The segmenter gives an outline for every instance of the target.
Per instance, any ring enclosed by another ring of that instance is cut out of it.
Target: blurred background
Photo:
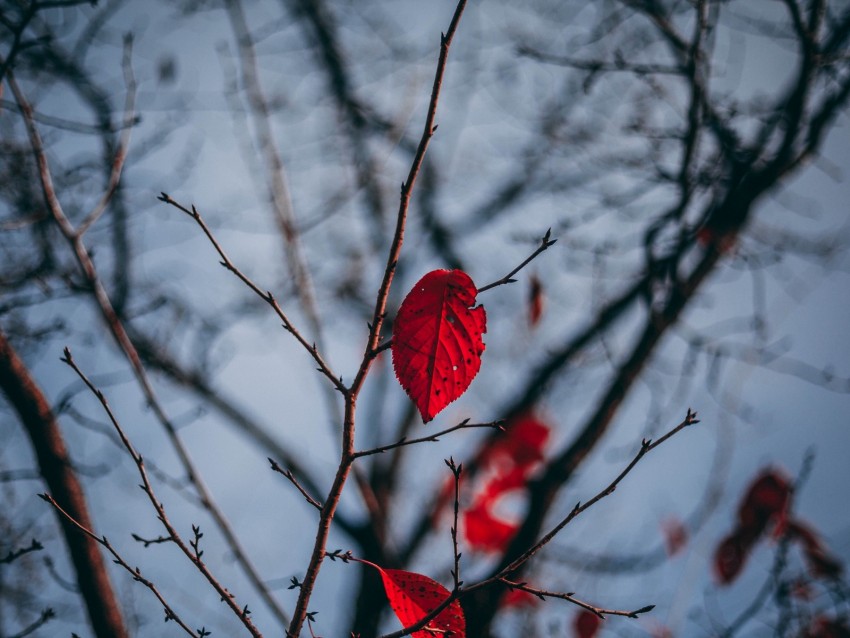
[[[695,410],[701,420],[651,452],[611,495],[574,520],[516,579],[611,609],[657,608],[634,619],[612,616],[600,623],[568,601],[506,595],[504,586],[464,600],[470,636],[850,636],[844,563],[850,558],[850,510],[847,506],[850,392],[848,163],[850,159],[850,4],[835,0],[470,2],[451,47],[431,142],[415,186],[382,342],[392,337],[392,318],[410,286],[434,268],[463,268],[479,287],[499,279],[534,252],[548,228],[557,242],[518,273],[515,282],[479,294],[489,317],[481,371],[466,393],[426,426],[395,378],[388,351],[376,359],[358,402],[356,447],[363,449],[438,432],[461,421],[506,420],[505,433],[475,428],[359,460],[332,527],[329,545],[386,567],[409,568],[451,586],[451,503],[444,457],[466,463],[460,498],[461,577],[469,584],[492,573],[620,474],[646,438],[658,438]],[[326,496],[339,460],[342,399],[271,309],[225,268],[198,224],[157,195],[197,209],[234,265],[275,297],[297,328],[347,384],[359,367],[399,208],[399,195],[422,133],[441,42],[456,6],[453,2],[295,0],[57,1],[0,0],[0,335],[3,345],[0,435],[0,636],[104,635],[91,624],[79,566],[68,555],[73,531],[36,494],[58,490],[47,475],[80,483],[92,529],[151,581],[190,628],[243,636],[244,626],[166,535],[101,404],[60,357],[67,345],[80,368],[104,394],[148,469],[152,485],[176,529],[189,540],[200,525],[205,562],[266,636],[284,635],[312,549],[317,512],[266,460],[272,458],[320,501]],[[325,561],[310,606],[315,636],[376,636],[398,628],[375,574],[362,564]],[[184,635],[153,595],[105,556],[112,591],[128,636]],[[521,466],[522,484],[497,490],[498,478]],[[67,460],[45,450],[64,441]]]

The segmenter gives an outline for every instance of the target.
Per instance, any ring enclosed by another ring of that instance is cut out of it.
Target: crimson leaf
[[[450,591],[429,577],[417,573],[393,569],[384,569],[373,563],[361,559],[357,560],[376,569],[380,573],[390,606],[404,627],[412,625],[423,618],[450,596]],[[454,600],[422,629],[411,633],[412,638],[433,638],[437,636],[448,638],[465,638],[465,619],[459,600]]]
[[[416,284],[403,301],[395,321],[392,348],[393,365],[399,382],[416,405],[426,423],[449,404],[463,394],[479,371],[484,347],[482,336],[486,331],[486,313],[482,306],[474,307],[477,290],[471,278],[461,270],[436,270],[427,274]]]

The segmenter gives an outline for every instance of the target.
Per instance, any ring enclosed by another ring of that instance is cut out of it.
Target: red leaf
[[[538,463],[543,460],[543,449],[548,440],[550,428],[531,414],[525,414],[506,423],[504,434],[493,443],[482,456],[481,464],[484,469],[491,472],[478,491],[472,505],[464,514],[464,533],[471,549],[482,552],[502,552],[515,534],[518,527],[516,523],[502,518],[496,514],[496,507],[499,500],[507,494],[523,489]]]
[[[461,270],[435,270],[425,275],[413,288],[404,300],[396,317],[392,345],[393,365],[399,382],[416,405],[426,423],[450,403],[464,393],[480,369],[482,352],[486,348],[481,337],[486,331],[486,313],[482,306],[474,307],[477,289],[469,276]]]
[[[720,543],[715,552],[714,563],[715,573],[721,585],[727,585],[736,579],[741,572],[748,557],[758,539],[758,535],[753,535],[745,528],[735,530]]]
[[[771,519],[779,517],[784,513],[791,491],[791,483],[785,476],[775,469],[767,469],[761,473],[750,486],[739,508],[738,516],[740,528],[751,528],[753,532],[762,533]]]
[[[583,610],[576,615],[574,622],[574,630],[576,638],[594,638],[598,631],[602,620],[595,614],[587,610]]]
[[[727,585],[737,578],[754,546],[771,523],[781,528],[785,522],[786,510],[792,488],[790,481],[778,470],[769,468],[762,471],[750,485],[739,506],[737,516],[738,520],[735,529],[720,543],[715,552],[714,563],[715,572],[721,584]]]
[[[473,549],[483,552],[500,552],[506,547],[517,531],[517,525],[503,520],[494,516],[486,504],[480,503],[464,512],[463,527],[466,540]]]
[[[548,440],[550,427],[531,414],[525,414],[506,423],[504,436],[496,440],[489,451],[489,455],[508,457],[509,463],[527,470],[535,463],[543,460],[543,449]],[[487,458],[488,463],[492,458]]]
[[[426,576],[417,573],[392,569],[384,569],[373,563],[360,559],[355,559],[378,570],[382,579],[390,606],[404,627],[410,626],[423,618],[450,596],[450,592],[443,586]],[[441,612],[423,629],[411,633],[412,638],[433,638],[437,636],[449,638],[465,638],[465,620],[462,609],[458,600],[454,600],[448,607]]]

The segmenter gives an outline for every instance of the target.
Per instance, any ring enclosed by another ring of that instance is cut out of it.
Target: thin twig
[[[410,440],[403,438],[395,443],[366,450],[355,452],[353,457],[357,458],[382,453],[399,447],[426,442],[438,442],[440,437],[458,430],[474,428],[487,428],[503,430],[504,421],[500,420],[483,423],[470,423],[468,418],[461,423],[428,436]]]
[[[135,463],[142,482],[142,487],[168,534],[172,540],[206,579],[221,598],[231,609],[254,638],[261,638],[261,634],[246,613],[247,606],[240,608],[233,595],[219,582],[202,560],[197,550],[185,542],[170,521],[162,503],[156,496],[148,477],[143,458],[135,449],[113,412],[103,392],[97,388],[79,368],[73,358],[70,350],[66,346],[62,361],[71,367],[99,401],[127,451]],[[78,524],[76,525],[97,540],[97,536]],[[59,507],[51,500],[54,507]],[[74,522],[69,516],[64,515]]]
[[[131,537],[138,542],[142,543],[145,548],[155,544],[163,544],[173,542],[173,538],[165,536],[160,536],[154,539],[147,539],[142,537],[135,533],[131,533]]]
[[[10,564],[22,556],[32,552],[43,550],[43,545],[35,539],[32,539],[31,544],[28,546],[15,550],[10,550],[5,557],[0,558],[0,564]]]
[[[456,465],[453,458],[451,457],[445,461],[453,475],[454,489],[453,522],[451,532],[454,566],[452,573],[454,583],[453,590],[458,591],[464,582],[460,578],[460,560],[461,554],[458,548],[458,531],[459,509],[459,492],[460,478],[464,464]]]
[[[551,239],[551,229],[549,229],[541,239],[540,245],[536,248],[534,252],[516,267],[503,277],[491,283],[477,289],[477,293],[485,292],[498,286],[516,282],[512,277],[516,274],[543,252],[553,245],[558,239]],[[392,337],[380,345],[376,345],[371,354],[373,358],[382,352],[392,347]]]
[[[294,325],[283,310],[274,296],[270,291],[265,291],[256,284],[236,266],[232,262],[211,231],[201,215],[195,207],[187,208],[163,192],[158,196],[159,200],[172,206],[194,219],[211,243],[221,259],[221,265],[231,272],[258,296],[270,305],[282,322],[285,329],[304,347],[317,363],[320,371],[328,378],[337,390],[343,392],[347,389],[339,376],[335,375],[318,350],[317,346],[306,339]]]
[[[478,288],[477,292],[480,293],[504,284],[512,283],[516,281],[513,277],[515,275],[539,255],[553,245],[558,239],[551,239],[551,229],[548,229],[542,238],[539,246],[533,253],[515,268],[502,278],[482,287]]]
[[[99,536],[89,529],[81,524],[58,504],[53,497],[45,493],[38,496],[47,502],[70,523],[90,538],[105,548],[113,557],[113,561],[130,573],[134,580],[141,583],[150,590],[159,601],[165,612],[166,621],[173,620],[189,635],[199,638],[201,634],[194,631],[177,615],[153,582],[145,578],[138,567],[133,568],[128,564],[112,545],[105,536]]]
[[[48,622],[55,617],[55,611],[51,608],[46,608],[41,613],[38,619],[18,632],[14,634],[9,635],[8,638],[24,638],[32,634]]]
[[[607,615],[621,616],[636,619],[641,614],[646,613],[654,609],[656,605],[648,605],[636,610],[623,610],[609,609],[596,606],[581,600],[574,597],[573,593],[568,593],[549,591],[532,587],[523,582],[522,583],[514,582],[505,578],[501,578],[497,580],[513,590],[515,589],[533,594],[541,600],[548,598],[554,598],[567,601],[591,612],[603,620]]]
[[[556,55],[536,49],[527,45],[520,45],[516,50],[518,55],[541,62],[587,71],[592,75],[600,73],[625,72],[637,75],[672,75],[679,76],[683,74],[683,68],[677,65],[657,64],[644,64],[636,63],[620,58],[610,61],[598,59],[585,59]]]
[[[565,517],[537,542],[498,573],[494,578],[499,579],[508,576],[526,562],[548,543],[567,525],[576,517],[591,507],[597,502],[614,492],[619,484],[646,454],[686,427],[694,424],[699,423],[696,413],[688,409],[685,419],[673,429],[654,442],[650,440],[643,440],[640,448],[633,459],[624,469],[609,485],[583,504],[578,502],[566,517]]]
[[[322,510],[322,505],[312,496],[301,485],[289,469],[284,470],[276,461],[271,458],[268,458],[272,470],[281,474],[287,478],[299,491],[310,504],[320,511]]]

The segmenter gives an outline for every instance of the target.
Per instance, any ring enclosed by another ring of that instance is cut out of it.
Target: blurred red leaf
[[[791,483],[785,476],[775,469],[767,469],[760,474],[750,486],[739,508],[738,516],[741,527],[752,527],[762,532],[771,518],[781,515],[784,511],[791,493]]]
[[[463,529],[465,537],[471,549],[483,552],[502,552],[516,533],[517,524],[495,514],[498,501],[510,493],[523,489],[535,467],[543,458],[543,450],[548,439],[550,427],[531,414],[526,414],[507,423],[504,434],[491,445],[482,457],[482,469],[491,473],[476,495],[472,505],[463,514]]]
[[[509,466],[517,466],[527,470],[533,464],[543,460],[543,450],[548,440],[550,427],[533,414],[527,413],[508,422],[505,426],[504,434],[495,441],[485,455],[483,463],[492,464],[496,459],[505,460]]]
[[[650,634],[652,638],[673,638],[673,634],[671,630],[667,627],[663,625],[657,625],[651,629]]]
[[[529,592],[519,589],[509,589],[502,597],[499,606],[502,609],[514,608],[535,607],[541,602],[540,598]]]
[[[517,530],[517,525],[494,516],[489,506],[484,503],[478,503],[471,508],[465,511],[463,517],[463,528],[466,539],[472,549],[483,552],[498,552],[504,549],[513,537]]]
[[[421,574],[402,570],[384,569],[373,563],[360,559],[355,560],[375,568],[380,573],[390,606],[404,627],[410,626],[420,620],[437,607],[450,596],[450,592],[444,587],[430,578]],[[412,638],[432,638],[436,635],[452,638],[465,638],[465,620],[462,609],[458,600],[454,600],[448,607],[441,612],[423,629],[411,633]]]
[[[713,564],[716,575],[721,585],[727,585],[737,578],[741,572],[746,561],[758,538],[746,529],[738,528],[721,541],[716,550]]]
[[[661,522],[662,532],[664,536],[666,550],[668,555],[672,557],[678,553],[684,548],[688,541],[688,531],[682,522],[676,518],[669,518]]]
[[[716,550],[714,558],[714,571],[720,583],[726,585],[735,580],[741,572],[752,549],[771,523],[782,529],[786,523],[785,519],[792,488],[791,482],[778,469],[768,468],[760,473],[749,486],[738,508],[737,517],[737,524],[734,530],[721,541]]]
[[[787,522],[786,533],[793,539],[799,541],[802,546],[803,554],[812,576],[819,578],[836,579],[840,577],[843,571],[843,564],[834,555],[830,554],[817,533],[809,526],[800,520],[792,519]]]
[[[589,610],[582,610],[576,615],[573,625],[575,638],[595,638],[601,624],[601,618]]]
[[[802,638],[850,638],[850,628],[847,626],[846,621],[820,616],[813,621],[812,625],[803,632]]]
[[[533,328],[538,324],[542,316],[545,300],[542,283],[536,274],[532,274],[529,280],[528,311],[528,319],[530,327]]]
[[[404,300],[396,317],[392,345],[393,364],[398,380],[419,410],[424,422],[428,422],[445,407],[464,393],[480,369],[482,354],[485,348],[482,337],[486,330],[486,313],[482,306],[474,307],[477,289],[469,276],[461,270],[436,270],[427,274],[413,287]]]

